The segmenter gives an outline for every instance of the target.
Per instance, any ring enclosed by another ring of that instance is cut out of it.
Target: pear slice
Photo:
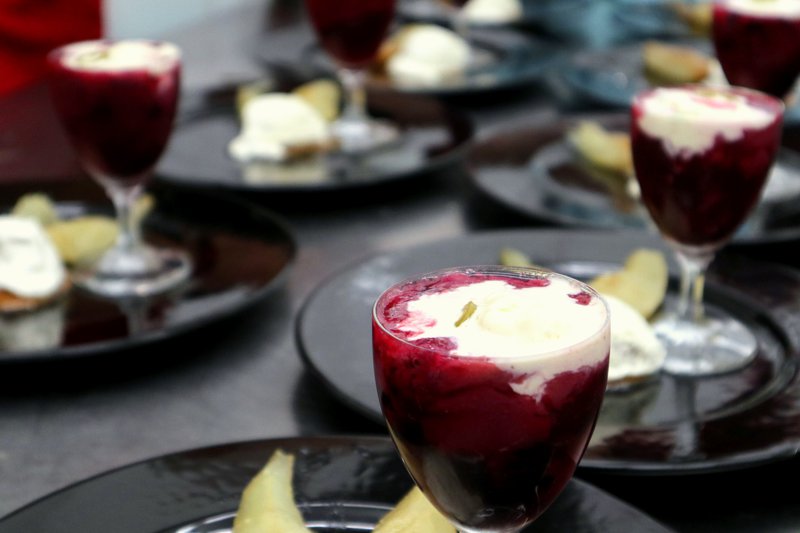
[[[310,533],[296,505],[292,485],[293,470],[295,457],[280,450],[276,450],[264,468],[252,479],[243,492],[239,508],[234,521],[233,533]]]
[[[414,486],[393,509],[382,518],[373,531],[373,533],[456,533],[454,526],[429,502],[420,489]]]
[[[634,308],[644,317],[650,319],[661,305],[665,297],[668,283],[668,269],[666,261],[661,251],[641,248],[634,251],[627,257],[623,269],[602,274],[590,281],[589,285],[602,294],[607,294],[618,298]]]
[[[115,220],[109,217],[96,215],[89,215],[72,219],[53,222],[46,227],[46,231],[63,261],[70,265],[90,264],[96,260],[115,243],[118,233],[118,226]]]
[[[295,95],[301,98],[318,112],[326,121],[331,122],[338,118],[340,111],[340,106],[342,97],[340,88],[334,81],[327,79],[319,79],[302,84],[292,91]]]

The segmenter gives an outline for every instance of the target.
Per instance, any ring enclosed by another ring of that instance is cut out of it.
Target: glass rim
[[[608,331],[610,340],[610,328],[611,310],[604,297],[587,283],[567,275],[540,267],[534,267],[481,264],[479,265],[466,265],[440,268],[408,276],[384,289],[376,299],[372,307],[372,322],[386,334],[395,340],[403,344],[425,352],[440,354],[452,358],[473,360],[494,359],[506,359],[511,360],[531,357],[540,358],[545,358],[591,341]],[[604,312],[604,318],[600,326],[594,331],[569,344],[562,347],[529,355],[503,358],[490,355],[467,355],[455,353],[445,353],[437,349],[418,345],[408,339],[398,336],[385,325],[378,315],[379,304],[390,291],[417,280],[437,277],[448,272],[468,272],[471,271],[484,273],[509,274],[518,278],[558,278],[574,284],[582,290],[588,293],[601,302]]]
[[[647,88],[640,91],[635,94],[631,103],[631,107],[638,106],[647,97],[656,92],[666,90],[702,90],[702,89],[719,91],[727,94],[752,95],[774,107],[777,117],[783,117],[786,109],[786,104],[782,99],[759,90],[736,85],[690,83],[685,83],[672,86],[660,86]],[[765,110],[769,109],[764,106]]]
[[[164,57],[172,60],[173,63],[180,65],[183,58],[183,52],[177,44],[167,40],[152,38],[109,38],[101,37],[101,38],[81,40],[65,43],[54,48],[49,51],[46,56],[49,61],[55,61],[69,49],[92,45],[114,45],[122,43],[139,43],[153,45],[163,46],[169,49],[174,55]],[[121,70],[138,70],[144,67],[129,67]]]

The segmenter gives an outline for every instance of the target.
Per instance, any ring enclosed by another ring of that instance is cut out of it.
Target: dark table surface
[[[194,447],[260,438],[341,434],[385,434],[384,428],[343,406],[302,364],[293,334],[296,313],[311,291],[332,273],[374,253],[493,228],[525,224],[473,194],[467,186],[464,166],[456,165],[388,194],[377,190],[336,198],[331,202],[293,202],[261,196],[255,199],[285,216],[297,239],[298,253],[284,287],[242,315],[199,333],[184,336],[119,358],[5,369],[0,379],[0,517],[55,490],[98,473],[136,461]],[[580,471],[579,476],[617,495],[680,531],[800,531],[800,509],[793,487],[800,471],[800,461],[792,460],[747,471],[677,478],[627,477]],[[236,8],[175,34],[172,38],[185,50],[186,95],[226,82],[256,77],[260,71],[255,46],[267,38],[276,59],[290,59],[310,34],[298,20],[294,2],[276,1]],[[0,159],[0,182],[37,184],[40,180],[78,179],[79,173],[54,124],[41,86],[0,100],[0,122],[6,130],[5,141],[23,145],[27,153]],[[450,102],[474,118],[479,138],[509,124],[548,124],[562,114],[586,108],[579,102],[569,102],[557,87],[543,82],[520,91]],[[795,256],[786,249],[768,251],[771,259],[789,259]],[[0,203],[12,202],[0,187]]]

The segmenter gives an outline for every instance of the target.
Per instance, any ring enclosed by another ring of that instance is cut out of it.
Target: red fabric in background
[[[62,44],[82,40],[100,38],[103,32],[101,0],[0,0],[0,94],[5,94],[40,80],[45,72],[45,56],[50,50]]]

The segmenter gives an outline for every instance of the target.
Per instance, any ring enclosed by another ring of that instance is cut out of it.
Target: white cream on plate
[[[633,380],[646,377],[657,373],[661,368],[666,355],[666,350],[655,334],[651,326],[640,313],[623,301],[610,295],[602,295],[608,305],[611,318],[611,347],[608,378],[609,383],[621,382],[627,380]]]
[[[61,260],[54,246],[38,222],[28,218],[5,215],[0,217],[0,288],[17,296],[28,298],[45,298],[57,292],[64,282],[66,274]]]
[[[461,76],[469,64],[470,50],[468,43],[457,34],[440,26],[425,24],[420,24],[406,28],[398,38],[398,48],[387,61],[386,68],[391,80],[399,85],[418,86],[437,86]]]
[[[141,40],[122,40],[120,41],[87,41],[74,43],[65,47],[61,61],[66,66],[75,70],[98,71],[112,71],[116,72],[145,69],[155,74],[163,73],[169,70],[180,60],[181,54],[177,46],[165,42]]]
[[[581,292],[580,287],[561,278],[551,277],[548,286],[518,288],[501,280],[484,280],[443,292],[426,294],[408,304],[409,317],[398,328],[409,334],[409,340],[443,337],[451,339],[457,346],[451,353],[467,357],[486,357],[503,369],[527,376],[515,384],[511,387],[520,394],[537,395],[544,383],[559,373],[597,364],[606,358],[609,349],[608,314],[604,303],[597,297],[592,297],[588,304],[582,305],[570,296]],[[476,305],[474,313],[460,324],[456,325],[468,301]]]
[[[640,101],[641,115],[638,119],[640,128],[649,136],[662,140],[666,151],[672,156],[688,157],[703,153],[712,147],[716,138],[720,136],[726,141],[731,142],[741,139],[747,130],[760,130],[772,124],[776,118],[775,114],[750,103],[745,96],[720,89],[695,90],[683,88],[658,88],[644,95]]]
[[[229,143],[228,150],[232,158],[244,162],[256,160],[273,161],[283,161],[288,160],[292,146],[324,145],[330,141],[329,126],[320,113],[304,100],[296,95],[284,93],[269,93],[256,96],[246,102],[242,110],[242,132]]]
[[[793,19],[800,18],[800,1],[796,0],[727,0],[724,7],[729,11],[757,17],[782,18]]]
[[[520,0],[469,0],[462,9],[466,18],[472,22],[485,23],[507,23],[515,21],[521,18],[523,14],[523,7]]]

